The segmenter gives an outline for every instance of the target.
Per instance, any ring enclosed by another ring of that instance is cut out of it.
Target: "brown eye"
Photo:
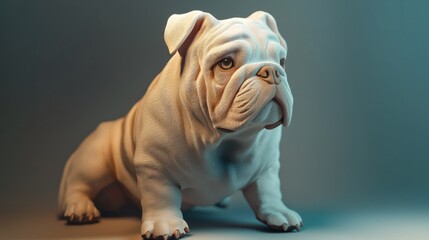
[[[280,64],[284,69],[285,67],[285,58],[281,58],[283,59],[280,59]]]
[[[232,58],[230,57],[226,57],[228,58],[225,58],[221,60],[217,63],[220,68],[224,70],[228,70],[234,67],[234,62]]]

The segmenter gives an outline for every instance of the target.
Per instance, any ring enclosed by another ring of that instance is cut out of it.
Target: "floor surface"
[[[191,233],[183,239],[189,240],[200,239],[210,240],[219,239],[269,239],[273,240],[280,239],[306,240],[327,239],[333,240],[338,239],[385,239],[394,240],[398,239],[429,240],[429,210],[408,209],[404,208],[399,209],[391,208],[382,210],[378,209],[345,210],[341,211],[300,211],[306,227],[300,232],[282,233],[271,232],[261,223],[256,220],[248,207],[241,207],[233,206],[226,209],[219,209],[214,207],[200,208],[185,213],[185,217],[191,229]],[[2,212],[0,216],[0,239],[89,239],[93,240],[100,239],[111,240],[115,239],[128,240],[139,240],[140,220],[138,216],[105,217],[97,224],[75,226],[66,225],[64,221],[55,219],[55,208],[40,208],[29,211],[24,208],[14,211],[10,209]]]

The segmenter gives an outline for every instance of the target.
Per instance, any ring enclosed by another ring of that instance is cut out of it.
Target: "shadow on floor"
[[[235,208],[231,209],[220,209],[213,207],[207,207],[203,208],[197,208],[184,212],[184,218],[193,230],[220,229],[230,229],[234,228],[241,229],[245,229],[263,232],[272,232],[266,225],[258,221],[250,209],[239,209]],[[315,212],[304,212],[298,211],[302,217],[305,225],[304,230],[308,228],[323,228],[332,224],[333,218],[330,214],[321,211]]]

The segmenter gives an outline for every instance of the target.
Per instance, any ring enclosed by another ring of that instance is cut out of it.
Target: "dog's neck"
[[[205,97],[205,93],[198,88],[197,83],[201,79],[198,79],[201,74],[197,63],[193,62],[196,58],[188,59],[184,55],[183,57],[177,52],[172,58],[168,64],[173,69],[182,69],[171,81],[178,81],[173,85],[177,86],[177,99],[175,99],[178,103],[182,117],[184,132],[187,136],[187,138],[196,141],[197,136],[203,144],[207,144],[217,142],[221,136],[218,130],[214,128],[208,113],[208,107],[200,99]],[[189,68],[184,68],[184,64],[197,67]]]

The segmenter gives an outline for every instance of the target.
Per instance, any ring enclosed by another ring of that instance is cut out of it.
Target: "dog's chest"
[[[241,189],[250,183],[257,175],[262,165],[259,154],[253,148],[249,147],[245,148],[233,142],[229,142],[217,148],[205,151],[202,157],[189,175],[192,178],[184,180],[182,190],[184,202],[199,205],[206,205],[213,204],[219,201],[223,198]]]

